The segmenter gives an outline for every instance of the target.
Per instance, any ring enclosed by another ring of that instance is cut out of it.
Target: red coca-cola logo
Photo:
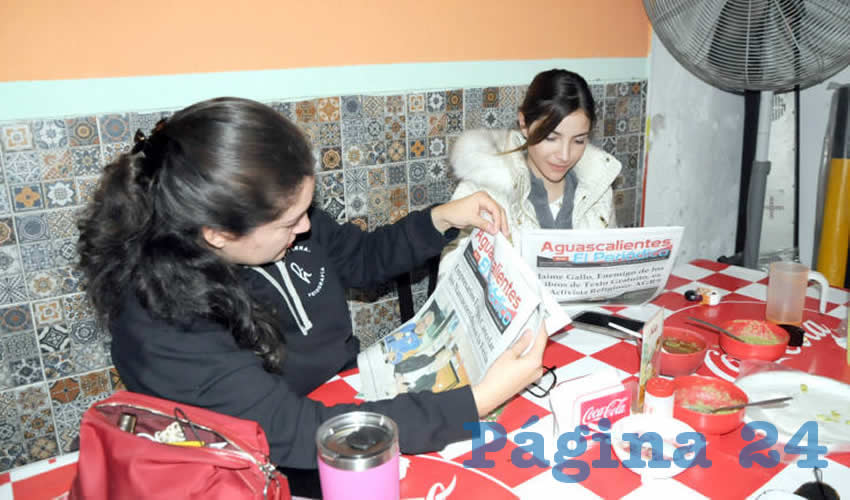
[[[629,405],[630,397],[627,396],[609,400],[606,405],[604,401],[598,406],[593,406],[598,400],[588,402],[581,419],[581,424],[586,424],[595,423],[604,418],[609,419],[612,423],[627,415]]]

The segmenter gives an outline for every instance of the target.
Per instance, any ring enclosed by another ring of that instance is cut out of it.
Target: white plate
[[[622,436],[625,433],[636,433],[640,435],[646,432],[656,432],[668,443],[676,443],[676,436],[685,432],[695,432],[693,428],[684,422],[670,417],[664,417],[656,415],[638,414],[633,414],[616,422],[611,430],[611,440],[614,451],[621,462],[630,458],[630,452],[622,446],[625,441]],[[652,468],[647,466],[637,469],[628,468],[641,476],[642,480],[670,478],[685,470],[672,461],[669,468]],[[671,454],[669,444],[664,453],[665,457]]]
[[[850,422],[850,385],[828,378],[795,371],[772,371],[753,374],[736,380],[735,384],[746,393],[750,401],[754,401],[782,396],[791,396],[795,398],[785,403],[761,407],[747,407],[744,422],[759,421],[766,421],[776,426],[780,443],[786,443],[807,421],[816,421],[818,426],[818,445],[826,445],[829,452],[850,451],[850,424],[845,422]],[[838,412],[838,422],[828,422],[819,419],[817,415],[831,415],[833,411]],[[800,444],[805,446],[808,438],[807,434]],[[804,383],[807,391],[801,390]]]

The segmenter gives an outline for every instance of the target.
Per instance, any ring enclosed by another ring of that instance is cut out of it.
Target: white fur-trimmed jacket
[[[500,154],[520,147],[526,142],[519,130],[472,130],[464,133],[455,144],[450,157],[453,172],[460,182],[451,199],[457,199],[481,190],[485,191],[506,210],[513,244],[519,249],[520,230],[540,228],[534,208],[528,198],[531,188],[525,154],[521,151],[507,154]],[[588,143],[583,155],[573,168],[578,181],[575,193],[572,217],[573,229],[598,229],[616,226],[612,184],[621,171],[621,164],[615,157]],[[461,232],[459,237],[443,250],[442,259],[453,253],[464,242],[470,231]]]

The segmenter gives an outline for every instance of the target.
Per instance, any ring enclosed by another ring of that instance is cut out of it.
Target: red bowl
[[[665,337],[675,339],[696,343],[701,349],[692,353],[674,353],[666,351],[662,345],[660,361],[660,371],[661,375],[674,376],[688,375],[692,373],[702,365],[707,351],[707,345],[703,337],[691,330],[685,328],[665,326],[663,330],[662,339],[662,344]]]
[[[719,343],[722,349],[730,356],[743,360],[749,359],[769,361],[774,361],[780,358],[785,352],[790,337],[787,331],[775,324],[764,320],[748,319],[736,319],[722,324],[725,329],[738,336],[764,339],[773,343],[767,344],[758,344],[738,341],[724,334],[719,334]]]
[[[698,411],[693,407],[700,406],[711,408],[747,403],[748,399],[746,393],[730,382],[719,378],[690,375],[674,378],[674,417],[690,425],[699,432],[707,434],[724,434],[734,430],[742,423],[745,411],[743,408],[730,413],[715,414]]]

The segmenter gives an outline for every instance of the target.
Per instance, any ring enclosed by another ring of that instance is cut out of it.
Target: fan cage
[[[733,91],[755,90],[764,91],[783,91],[799,86],[804,88],[827,79],[850,64],[850,0],[643,0],[646,12],[657,35],[667,49],[681,65],[711,85]]]

